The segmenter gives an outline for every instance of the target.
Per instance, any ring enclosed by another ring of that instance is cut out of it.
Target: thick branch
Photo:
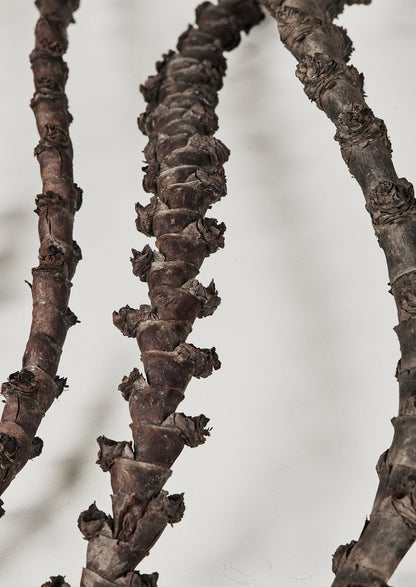
[[[416,535],[416,387],[416,333],[414,288],[416,280],[416,207],[412,186],[405,178],[398,178],[391,160],[391,149],[384,122],[375,116],[364,100],[362,75],[352,66],[346,65],[353,47],[344,29],[332,24],[332,20],[342,9],[344,4],[369,3],[320,0],[268,0],[266,4],[277,20],[282,41],[298,60],[297,75],[304,85],[307,96],[317,104],[335,124],[337,129],[335,139],[339,142],[342,155],[351,173],[361,186],[379,243],[386,256],[392,290],[398,310],[399,324],[396,329],[400,342],[402,356],[397,373],[400,385],[400,399],[399,416],[393,420],[395,432],[391,448],[382,455],[377,468],[380,483],[370,518],[358,541],[339,548],[334,557],[335,587],[346,587],[353,584],[368,587],[384,586],[415,539]]]
[[[20,371],[12,374],[2,388],[5,404],[0,424],[0,494],[4,491],[26,462],[41,452],[42,442],[35,434],[43,416],[54,400],[63,390],[66,380],[55,377],[64,341],[69,327],[78,321],[68,307],[71,279],[81,255],[80,250],[72,236],[74,213],[80,208],[82,191],[73,183],[72,160],[72,147],[68,130],[71,119],[64,90],[68,71],[62,56],[67,48],[66,27],[73,21],[72,14],[78,8],[79,0],[36,0],[40,15],[35,32],[35,48],[30,56],[34,76],[35,92],[31,103],[40,137],[35,153],[39,162],[43,189],[36,199],[40,242],[39,265],[32,270],[33,282],[31,287],[33,300],[32,324]]]
[[[146,111],[139,119],[139,128],[150,138],[145,150],[147,165],[143,184],[146,191],[154,194],[147,206],[137,205],[137,228],[145,234],[156,237],[157,252],[147,246],[140,252],[133,249],[133,273],[148,283],[150,303],[135,310],[127,306],[114,313],[114,323],[126,336],[135,337],[141,350],[146,379],[135,369],[119,386],[129,403],[134,444],[100,438],[99,465],[111,475],[113,510],[112,518],[92,506],[80,515],[79,526],[88,542],[87,562],[82,579],[82,587],[130,585],[156,585],[157,575],[143,576],[133,570],[159,537],[166,525],[180,520],[184,512],[183,495],[169,495],[161,489],[171,474],[170,468],[185,444],[192,447],[203,443],[208,433],[206,416],[188,417],[175,411],[192,376],[207,377],[220,363],[214,349],[199,349],[185,341],[196,318],[211,315],[220,302],[213,281],[205,288],[195,279],[204,258],[224,246],[224,225],[204,216],[208,208],[227,193],[223,166],[229,155],[228,149],[212,136],[217,128],[215,108],[226,67],[223,52],[239,45],[241,30],[247,31],[262,19],[262,14],[255,0],[222,0],[217,7],[206,1],[196,9],[197,27],[189,27],[179,38],[176,52],[170,51],[157,66],[157,75],[150,77],[141,89],[148,104]]]

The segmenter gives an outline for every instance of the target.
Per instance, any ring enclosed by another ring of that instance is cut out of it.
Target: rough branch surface
[[[341,12],[345,4],[368,4],[369,0],[356,1],[302,0],[268,0],[264,2],[277,20],[282,41],[299,62],[296,75],[304,85],[305,92],[334,123],[337,129],[335,139],[339,142],[342,155],[350,171],[362,188],[378,241],[386,256],[391,286],[398,310],[399,324],[396,328],[400,343],[401,355],[397,371],[400,388],[399,416],[393,419],[394,436],[391,448],[380,457],[377,467],[380,482],[370,519],[365,525],[359,540],[339,547],[333,558],[333,569],[336,576],[332,587],[384,587],[416,537],[416,324],[415,286],[416,282],[416,205],[412,186],[406,179],[397,177],[391,158],[391,148],[384,122],[375,116],[364,100],[362,75],[352,66],[347,65],[352,49],[352,44],[344,29],[333,24],[331,20]]]
[[[241,30],[247,31],[263,17],[258,5],[254,0],[222,0],[217,6],[205,1],[196,10],[197,27],[190,26],[179,38],[176,52],[170,51],[157,66],[157,74],[149,78],[141,89],[149,106],[139,120],[140,130],[150,138],[145,150],[146,161],[144,189],[154,194],[147,206],[137,205],[137,229],[147,235],[155,236],[157,251],[146,245],[142,251],[133,250],[132,263],[134,274],[148,283],[150,303],[137,309],[126,306],[113,314],[114,323],[124,335],[136,338],[141,351],[146,378],[135,368],[121,383],[120,390],[129,404],[133,442],[116,442],[100,436],[99,465],[111,475],[113,516],[108,516],[93,505],[79,517],[79,527],[88,541],[87,560],[81,581],[82,587],[155,586],[158,574],[141,575],[134,569],[157,540],[167,524],[178,522],[184,513],[183,495],[169,495],[162,488],[171,474],[171,467],[185,445],[194,447],[206,441],[208,419],[203,415],[189,417],[175,411],[191,378],[206,377],[221,366],[214,349],[199,349],[186,341],[196,318],[211,315],[220,302],[214,283],[205,287],[195,279],[203,260],[224,245],[224,224],[205,216],[208,208],[227,193],[223,166],[229,155],[228,149],[213,135],[217,128],[216,105],[226,67],[223,52],[239,45]]]
[[[39,161],[42,183],[42,193],[36,197],[36,212],[39,217],[38,227],[40,240],[39,265],[32,270],[33,280],[31,287],[33,302],[32,324],[20,371],[13,373],[2,387],[5,404],[0,424],[0,494],[4,491],[28,460],[41,453],[42,441],[34,435],[45,413],[55,399],[63,391],[66,380],[55,376],[64,342],[69,327],[77,322],[77,317],[67,308],[72,277],[82,253],[72,237],[74,213],[80,208],[82,192],[73,182],[72,159],[72,147],[68,129],[71,119],[64,89],[68,73],[67,67],[62,57],[67,48],[66,27],[73,21],[72,14],[78,7],[78,0],[36,0],[40,15],[35,32],[35,48],[30,56],[36,90],[31,102],[40,138],[34,153]]]

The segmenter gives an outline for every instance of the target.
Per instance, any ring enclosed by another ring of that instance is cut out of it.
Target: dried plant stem
[[[56,576],[50,577],[50,581],[49,581],[45,583],[40,587],[70,587],[70,585],[66,582],[64,577],[60,575]]]
[[[223,52],[239,45],[241,30],[247,31],[263,17],[255,0],[221,0],[217,6],[206,1],[196,9],[197,27],[190,27],[180,36],[176,52],[170,51],[157,66],[158,75],[150,77],[141,90],[148,104],[146,112],[139,118],[139,128],[150,138],[145,153],[147,164],[143,188],[154,194],[148,206],[137,205],[137,226],[140,231],[156,238],[157,252],[147,246],[141,252],[133,250],[133,272],[148,284],[151,305],[143,305],[137,310],[127,306],[114,313],[114,322],[124,335],[136,338],[142,354],[146,379],[136,369],[120,384],[120,390],[129,403],[134,443],[112,441],[102,437],[98,439],[100,445],[99,462],[104,471],[110,471],[113,494],[113,519],[92,506],[80,515],[79,526],[88,542],[87,562],[82,579],[82,587],[156,586],[157,574],[140,575],[135,568],[159,537],[166,525],[180,520],[184,510],[182,495],[169,495],[162,488],[171,474],[170,468],[184,446],[197,446],[205,441],[207,419],[204,415],[189,417],[175,411],[192,376],[205,377],[221,366],[214,349],[199,349],[185,342],[195,318],[211,315],[220,301],[213,282],[205,288],[195,279],[204,258],[223,246],[224,225],[203,217],[208,208],[226,193],[223,165],[229,156],[228,148],[212,136],[218,127],[214,110],[226,67]]]
[[[35,32],[35,48],[30,57],[34,76],[35,90],[31,105],[35,115],[40,141],[34,152],[39,161],[43,190],[36,198],[40,244],[38,266],[32,270],[33,282],[31,287],[33,300],[32,324],[20,371],[13,373],[2,387],[5,404],[0,424],[0,494],[4,491],[28,460],[41,453],[42,441],[34,435],[46,411],[64,388],[65,379],[55,377],[64,341],[69,327],[78,320],[68,308],[71,279],[82,253],[72,237],[74,214],[81,204],[81,191],[73,182],[72,159],[72,147],[68,131],[71,120],[64,90],[68,71],[62,56],[67,48],[66,27],[73,21],[72,15],[79,5],[79,0],[36,0],[40,15]]]
[[[386,256],[391,286],[398,310],[399,324],[395,329],[400,340],[401,356],[397,371],[400,389],[399,415],[393,421],[395,433],[390,449],[381,456],[377,468],[380,481],[370,519],[365,525],[359,540],[340,547],[334,555],[333,567],[336,577],[332,587],[345,587],[349,586],[374,587],[384,586],[416,538],[416,304],[415,300],[416,270],[416,205],[412,186],[405,178],[398,178],[391,161],[391,149],[384,123],[374,115],[363,99],[363,77],[354,67],[346,65],[352,50],[352,44],[344,29],[334,25],[331,20],[343,9],[344,4],[366,3],[370,1],[286,0],[267,0],[266,5],[277,20],[282,41],[298,60],[297,76],[305,86],[305,93],[335,123],[337,130],[335,137],[340,144],[342,155],[350,171],[362,188],[378,241]]]

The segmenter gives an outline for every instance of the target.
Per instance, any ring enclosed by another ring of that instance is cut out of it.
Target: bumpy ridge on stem
[[[70,585],[66,582],[64,577],[60,575],[56,576],[54,576],[50,577],[50,581],[49,581],[45,583],[40,587],[70,587]]]
[[[33,281],[31,287],[33,302],[32,324],[20,371],[12,374],[2,388],[5,404],[0,424],[0,494],[4,491],[29,459],[41,453],[42,441],[34,435],[45,413],[55,399],[64,389],[67,380],[55,376],[68,328],[77,322],[77,317],[67,308],[72,278],[82,253],[72,236],[74,215],[81,205],[82,193],[73,180],[72,159],[72,147],[68,129],[71,120],[65,91],[68,69],[62,57],[67,48],[66,28],[73,20],[73,13],[79,6],[79,0],[37,0],[35,4],[41,13],[35,31],[35,47],[30,57],[34,77],[35,91],[31,103],[40,137],[35,153],[39,162],[43,189],[36,199],[40,243],[38,267],[32,269]]]
[[[391,148],[384,122],[375,116],[364,100],[362,75],[352,66],[346,65],[353,48],[345,30],[333,24],[332,20],[343,8],[345,4],[368,4],[370,1],[318,0],[268,0],[264,2],[277,20],[282,41],[298,60],[297,76],[304,85],[305,93],[335,123],[337,130],[335,138],[339,143],[342,155],[350,171],[362,188],[378,241],[386,256],[391,286],[398,310],[399,324],[395,329],[400,340],[401,356],[397,371],[400,395],[399,416],[393,419],[394,437],[390,449],[381,456],[377,468],[380,482],[370,518],[366,523],[359,539],[338,548],[333,558],[333,569],[336,575],[332,587],[384,587],[399,563],[414,541],[416,536],[416,317],[415,289],[416,281],[416,204],[412,185],[404,178],[398,178],[391,159]]]
[[[202,444],[209,433],[206,427],[208,420],[204,415],[189,417],[175,411],[192,376],[206,377],[221,366],[214,349],[199,349],[186,341],[195,319],[212,314],[220,301],[213,281],[205,288],[195,278],[205,257],[224,246],[224,224],[204,216],[208,208],[226,193],[223,165],[230,153],[222,142],[212,136],[217,128],[217,119],[214,111],[226,66],[223,52],[239,45],[241,29],[247,32],[264,17],[255,0],[221,0],[217,6],[205,1],[196,10],[197,27],[190,26],[179,38],[176,52],[170,51],[157,66],[157,72],[140,88],[149,106],[139,119],[139,128],[150,138],[145,150],[146,163],[143,189],[154,194],[147,206],[136,205],[138,230],[156,238],[157,252],[147,244],[142,251],[133,250],[132,262],[134,274],[148,283],[150,304],[135,309],[125,306],[113,315],[114,323],[124,335],[136,338],[141,351],[146,378],[136,369],[118,387],[129,404],[133,442],[116,442],[100,436],[99,465],[111,475],[113,511],[112,518],[93,506],[79,516],[79,526],[88,542],[86,567],[82,573],[82,587],[156,586],[157,574],[141,575],[134,569],[157,540],[167,524],[178,522],[184,513],[183,495],[169,495],[162,488],[171,474],[170,468],[185,444],[192,447]]]

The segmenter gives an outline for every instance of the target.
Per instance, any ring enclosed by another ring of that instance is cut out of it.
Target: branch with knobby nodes
[[[166,526],[179,521],[184,513],[183,495],[170,495],[162,489],[171,474],[171,467],[185,445],[194,447],[206,441],[208,419],[203,415],[189,417],[175,411],[192,377],[206,377],[221,366],[214,349],[200,349],[186,342],[195,319],[211,315],[220,302],[213,280],[206,288],[196,278],[204,258],[224,246],[224,224],[204,216],[209,207],[226,194],[226,186],[223,166],[230,153],[223,143],[212,136],[218,127],[215,109],[226,66],[223,53],[239,45],[241,30],[247,32],[264,17],[256,0],[220,0],[217,6],[205,1],[196,10],[196,27],[190,26],[179,38],[176,52],[170,50],[157,65],[157,75],[150,77],[141,89],[148,106],[138,120],[140,129],[150,139],[144,151],[147,163],[143,184],[146,191],[154,194],[147,206],[137,205],[137,227],[140,232],[156,238],[156,252],[148,245],[140,252],[133,249],[133,273],[148,284],[150,303],[135,309],[125,306],[113,315],[114,323],[124,335],[135,338],[141,351],[146,377],[135,368],[118,387],[129,404],[133,442],[118,442],[99,437],[99,465],[111,475],[113,516],[109,516],[93,505],[79,516],[79,527],[88,542],[87,559],[81,582],[82,587],[156,586],[158,574],[142,575],[134,569],[147,554]]]
[[[156,585],[157,573],[145,576],[134,570],[161,534],[166,525],[181,520],[184,508],[182,495],[169,495],[162,489],[184,445],[196,446],[206,441],[208,419],[203,415],[191,418],[175,411],[192,376],[205,377],[220,365],[214,349],[199,349],[186,342],[195,318],[211,315],[220,301],[213,282],[205,288],[195,279],[204,258],[223,246],[224,225],[204,216],[210,206],[226,194],[223,167],[229,150],[213,136],[218,124],[214,111],[225,70],[224,51],[238,46],[241,30],[247,31],[263,18],[256,0],[220,0],[217,7],[206,1],[197,10],[197,27],[189,27],[179,39],[177,52],[169,52],[141,89],[149,107],[139,120],[140,129],[148,136],[144,189],[154,194],[148,206],[137,205],[137,229],[156,238],[157,252],[146,246],[141,252],[133,250],[133,272],[149,286],[150,303],[136,310],[126,306],[114,314],[114,323],[125,335],[137,338],[147,378],[136,369],[120,383],[120,390],[129,403],[134,442],[116,442],[100,436],[99,465],[111,475],[113,510],[112,518],[93,505],[79,516],[79,527],[88,541],[87,562],[80,584],[84,587],[150,587]],[[362,188],[378,240],[386,255],[392,292],[398,308],[401,357],[397,371],[400,393],[400,405],[392,445],[380,458],[377,469],[381,481],[370,517],[359,539],[339,548],[334,556],[335,587],[384,587],[416,536],[416,364],[415,347],[416,205],[411,184],[396,174],[391,159],[391,148],[383,121],[375,117],[363,98],[363,76],[347,64],[353,47],[345,31],[331,22],[347,4],[368,4],[371,0],[262,0],[277,21],[283,42],[298,60],[297,74],[309,98],[333,120],[344,160]],[[37,198],[40,242],[39,266],[33,270],[33,321],[21,371],[12,375],[2,389],[6,402],[0,426],[0,491],[4,490],[28,459],[40,453],[41,441],[34,436],[44,414],[66,383],[55,375],[68,327],[77,320],[68,308],[70,282],[81,254],[72,237],[73,217],[81,202],[81,193],[72,180],[72,148],[68,132],[70,120],[64,88],[68,71],[61,57],[66,49],[66,29],[78,4],[77,0],[37,0],[41,15],[36,30],[36,47],[31,56],[36,90],[32,103],[41,139],[35,151],[40,164],[44,192]],[[61,575],[45,583],[42,587],[69,587]]]
[[[40,138],[34,153],[39,161],[42,183],[42,193],[36,197],[36,212],[39,217],[38,228],[40,241],[39,265],[32,270],[33,281],[31,287],[33,302],[32,324],[20,371],[13,373],[2,387],[5,404],[0,423],[0,495],[28,460],[40,454],[43,442],[35,434],[43,417],[55,398],[61,395],[67,380],[56,375],[63,344],[69,327],[77,322],[77,318],[68,308],[71,281],[77,264],[81,257],[81,252],[72,235],[74,215],[81,205],[82,193],[73,180],[72,159],[72,147],[68,129],[71,120],[65,91],[68,69],[62,57],[67,48],[66,28],[73,20],[73,12],[78,8],[79,0],[36,0],[40,15],[35,32],[35,48],[30,56],[36,90],[31,102]]]
[[[344,29],[333,24],[332,20],[343,10],[345,4],[368,4],[371,0],[263,0],[266,6],[277,21],[282,41],[299,62],[296,75],[304,85],[305,93],[333,121],[337,128],[335,139],[339,142],[342,155],[350,171],[362,188],[378,241],[386,256],[391,288],[397,306],[399,323],[395,329],[399,337],[401,356],[397,369],[400,397],[398,417],[393,419],[394,435],[391,447],[381,455],[377,467],[380,482],[370,518],[366,523],[359,539],[337,549],[333,559],[333,569],[336,575],[332,587],[347,587],[353,585],[364,587],[386,587],[386,583],[416,538],[416,304],[415,300],[416,272],[416,204],[412,186],[405,178],[398,178],[391,159],[391,148],[384,122],[375,116],[364,100],[362,75],[352,66],[347,65],[352,49],[352,44]]]

